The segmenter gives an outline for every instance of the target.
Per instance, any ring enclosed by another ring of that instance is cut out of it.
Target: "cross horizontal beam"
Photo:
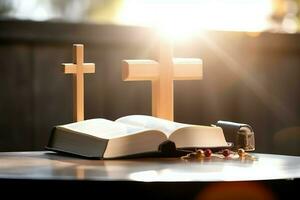
[[[153,80],[159,78],[159,72],[160,64],[153,60],[123,60],[122,71],[123,80],[128,81]],[[201,59],[193,58],[173,58],[173,80],[195,80],[202,79],[203,75],[203,63]]]
[[[77,69],[78,65],[76,64],[68,63],[64,63],[61,65],[65,68],[63,68],[63,72],[66,74],[73,74],[77,73]],[[93,63],[85,63],[81,66],[83,66],[83,73],[95,73],[95,64]]]

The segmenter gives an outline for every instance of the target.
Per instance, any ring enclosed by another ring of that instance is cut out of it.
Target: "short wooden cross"
[[[152,115],[161,118],[170,120],[174,121],[173,80],[191,80],[202,79],[203,74],[202,63],[202,59],[192,58],[173,58],[172,48],[171,43],[166,40],[160,42],[160,46],[158,62],[153,60],[123,60],[122,71],[123,81],[132,81],[151,80],[152,84]]]
[[[93,63],[84,63],[84,45],[80,44],[74,44],[73,47],[73,62],[75,63],[63,63],[62,65],[64,68],[64,73],[67,74],[73,74],[73,115],[74,121],[80,121],[84,120],[84,73],[95,73],[95,64]]]

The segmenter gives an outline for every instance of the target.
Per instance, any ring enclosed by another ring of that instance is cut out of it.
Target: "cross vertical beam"
[[[74,45],[73,48],[73,64],[74,62],[76,66],[77,64],[77,73],[73,75],[73,112],[73,119],[76,121],[80,121],[84,120],[84,85],[83,68],[83,64],[84,52],[83,45]]]
[[[173,91],[174,86],[173,81],[173,71],[172,52],[172,48],[170,42],[165,40],[160,43],[159,51],[159,55],[158,59],[160,64],[158,78],[152,81],[152,115],[155,116],[173,121],[174,111],[173,106],[174,108]]]

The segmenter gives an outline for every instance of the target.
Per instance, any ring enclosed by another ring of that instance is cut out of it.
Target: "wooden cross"
[[[64,73],[67,74],[73,74],[73,117],[74,121],[80,121],[84,120],[84,73],[95,73],[95,64],[93,63],[84,63],[84,45],[80,44],[74,44],[73,47],[73,62],[75,63],[63,63],[62,65],[64,68]]]
[[[174,117],[173,103],[173,80],[191,80],[202,79],[203,74],[202,65],[202,60],[189,58],[173,59],[171,43],[166,40],[163,41],[161,41],[160,46],[158,62],[151,60],[123,60],[122,73],[122,77],[124,81],[133,81],[150,80],[152,83],[152,115],[157,117],[162,118],[173,121]]]

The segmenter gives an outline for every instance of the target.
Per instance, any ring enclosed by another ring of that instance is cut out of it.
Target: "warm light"
[[[272,12],[272,0],[246,0],[242,1],[238,0],[226,0],[220,1],[206,0],[202,1],[188,0],[169,1],[165,0],[158,1],[142,0],[137,1],[133,0],[124,0],[123,7],[120,12],[118,21],[124,24],[147,26],[158,28],[163,32],[175,37],[184,37],[189,36],[202,29],[224,30],[235,31],[244,31],[259,32],[268,29],[270,25],[268,19]]]
[[[129,174],[129,179],[136,181],[150,182],[167,181],[179,181],[183,182],[188,181],[204,181],[208,182],[213,181],[233,181],[238,180],[242,181],[253,180],[263,180],[280,179],[295,176],[300,173],[299,171],[292,170],[289,172],[283,169],[288,164],[280,159],[276,159],[267,155],[266,157],[259,158],[259,162],[257,161],[237,160],[225,161],[220,164],[218,160],[211,159],[210,161],[204,160],[201,164],[199,161],[195,162],[189,162],[178,164],[174,164],[172,168],[167,168],[155,170],[150,170],[135,172]],[[173,167],[177,165],[182,167]],[[281,166],[279,167],[273,167],[271,166]]]

